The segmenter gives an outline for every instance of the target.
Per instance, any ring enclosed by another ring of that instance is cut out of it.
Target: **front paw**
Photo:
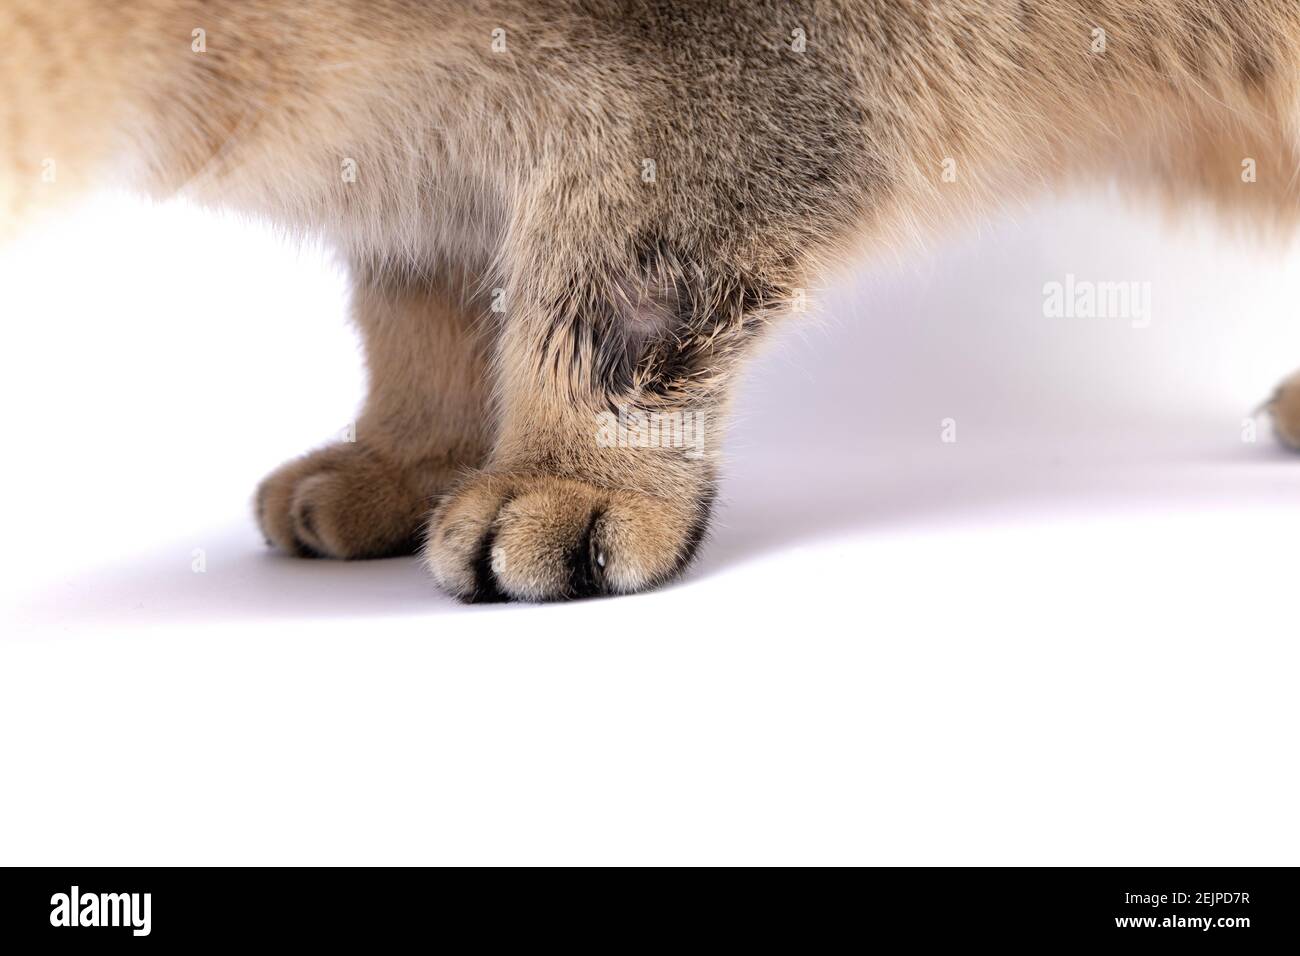
[[[477,473],[446,497],[434,513],[427,534],[425,561],[440,586],[465,601],[548,601],[637,592],[657,586],[680,573],[691,560],[706,530],[713,495],[712,486],[706,483],[662,496],[621,489],[608,489],[572,479],[524,473]]]
[[[402,468],[362,444],[334,444],[287,463],[264,480],[256,495],[257,520],[268,542],[290,554],[306,557],[328,557],[344,559],[373,558],[414,553],[419,547],[425,522],[433,506],[430,483],[438,468]]]

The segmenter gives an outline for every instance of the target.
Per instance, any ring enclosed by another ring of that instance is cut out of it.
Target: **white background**
[[[0,862],[8,864],[469,863],[1295,864],[1300,843],[1297,715],[1300,459],[1243,438],[1243,419],[1300,360],[1300,253],[1249,243],[1195,222],[1176,231],[1103,195],[1031,208],[832,283],[820,309],[769,349],[745,388],[715,535],[687,580],[655,594],[565,606],[459,606],[437,591],[412,559],[350,564],[296,561],[266,551],[247,507],[262,474],[346,426],[363,391],[358,351],[344,314],[344,280],[318,250],[290,245],[265,228],[190,209],[102,196],[0,250],[4,461],[3,634],[0,651]],[[1151,282],[1154,320],[1044,318],[1042,285],[1070,274],[1089,280]],[[940,442],[940,421],[956,419],[958,442]],[[206,552],[206,573],[190,570],[196,548]]]

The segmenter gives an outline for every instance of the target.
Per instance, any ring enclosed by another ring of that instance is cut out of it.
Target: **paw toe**
[[[480,475],[449,496],[432,518],[424,558],[437,583],[453,594],[470,602],[507,600],[542,601],[567,600],[645,590],[671,578],[685,567],[696,550],[707,523],[711,494],[700,492],[672,500],[624,490],[600,488],[583,482],[547,476],[504,476]]]

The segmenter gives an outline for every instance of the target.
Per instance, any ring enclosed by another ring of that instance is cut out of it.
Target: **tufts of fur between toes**
[[[707,526],[712,495],[688,496],[686,503],[623,490],[599,488],[582,482],[550,476],[508,476],[480,475],[447,497],[431,519],[424,555],[426,565],[439,585],[460,599],[471,603],[509,601],[549,602],[637,592],[653,588],[680,574],[694,557]]]

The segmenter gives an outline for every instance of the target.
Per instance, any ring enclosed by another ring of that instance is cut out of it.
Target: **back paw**
[[[1300,451],[1300,372],[1281,383],[1273,397],[1265,407],[1270,414],[1275,434],[1280,443],[1293,450]]]
[[[329,557],[343,559],[375,558],[415,553],[420,546],[424,527],[442,485],[455,477],[452,470],[434,463],[413,468],[400,466],[361,444],[334,444],[287,463],[263,480],[254,499],[258,522],[269,543],[290,554],[305,557]]]

